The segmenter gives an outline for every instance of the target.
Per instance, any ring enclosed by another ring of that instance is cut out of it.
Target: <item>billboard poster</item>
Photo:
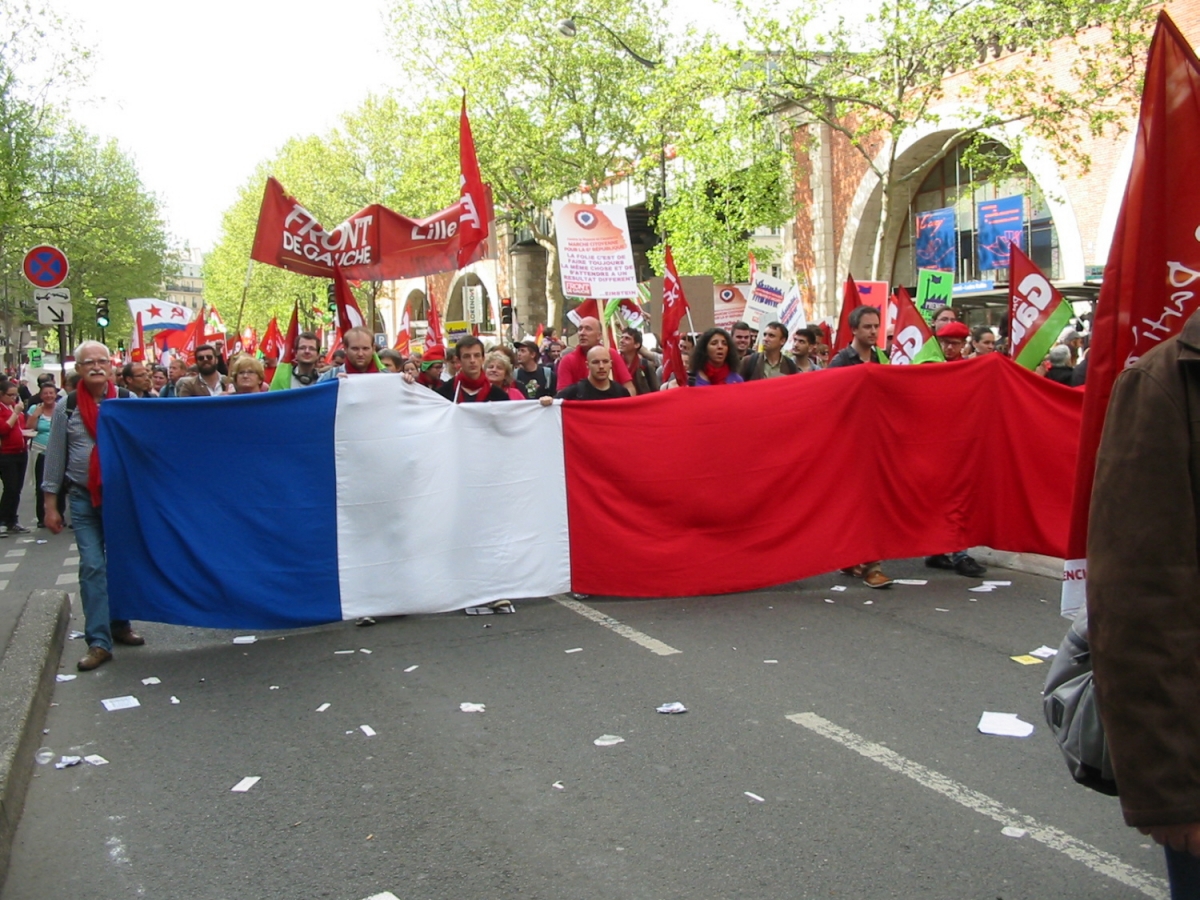
[[[625,207],[617,204],[588,205],[555,200],[553,208],[563,291],[566,296],[599,299],[630,298],[637,296],[638,286]]]
[[[1024,207],[1024,195],[1016,195],[978,204],[978,221],[977,242],[978,264],[981,271],[1007,269],[1011,263],[1010,243],[1023,249]]]
[[[923,269],[918,271],[918,279],[916,307],[927,323],[932,323],[933,318],[939,310],[948,305],[952,305],[952,296],[954,281],[952,273]]]
[[[917,270],[928,269],[953,273],[956,271],[957,253],[956,215],[953,207],[945,208],[916,213],[914,223],[914,246]]]
[[[714,285],[714,325],[729,331],[735,323],[743,319],[747,302],[748,285],[724,284]]]

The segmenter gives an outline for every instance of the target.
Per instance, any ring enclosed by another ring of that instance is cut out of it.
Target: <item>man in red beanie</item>
[[[436,391],[442,387],[442,373],[444,369],[446,354],[444,346],[440,345],[433,345],[425,350],[420,363],[420,371],[417,377],[417,383]]]
[[[949,362],[962,360],[970,332],[967,325],[958,321],[949,321],[942,325],[936,332],[936,336],[942,351],[945,361]]]

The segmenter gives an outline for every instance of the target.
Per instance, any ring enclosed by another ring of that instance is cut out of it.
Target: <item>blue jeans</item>
[[[1200,900],[1200,857],[1166,847],[1165,849],[1172,900]]]
[[[93,506],[87,490],[72,486],[69,491],[68,498],[75,539],[80,558],[79,569],[80,595],[85,618],[85,639],[89,647],[97,646],[112,652],[112,627],[123,628],[130,626],[127,621],[110,621],[104,535],[101,508]]]

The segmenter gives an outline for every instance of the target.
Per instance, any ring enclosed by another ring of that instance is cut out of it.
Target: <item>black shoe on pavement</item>
[[[926,557],[925,562],[926,567],[940,569],[952,570],[955,569],[955,564],[951,558],[946,554],[937,555]]]
[[[10,527],[9,532],[12,533],[26,534],[30,533],[30,529],[18,523]]]
[[[981,576],[987,572],[987,568],[971,557],[967,556],[954,565],[954,571],[958,574],[966,577],[977,578]]]

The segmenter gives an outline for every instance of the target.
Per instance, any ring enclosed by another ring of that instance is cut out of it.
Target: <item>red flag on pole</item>
[[[337,313],[337,320],[336,325],[339,338],[344,338],[345,332],[354,327],[361,327],[365,325],[365,319],[342,270],[339,268],[334,270],[335,298]]]
[[[1069,615],[1085,603],[1087,524],[1096,454],[1112,387],[1117,375],[1149,350],[1176,334],[1200,304],[1200,254],[1197,250],[1195,212],[1200,206],[1200,181],[1188,175],[1200,169],[1200,61],[1165,11],[1160,13],[1149,54],[1132,165],[1105,270],[1092,330],[1069,541],[1062,595],[1062,614]]]
[[[299,333],[298,316],[298,300],[294,305],[287,331],[283,338],[279,360],[279,364],[294,364],[296,345]]]
[[[895,332],[890,355],[890,363],[906,365],[913,363],[914,358],[921,349],[933,336],[930,328],[916,308],[909,294],[903,286],[898,286],[894,294],[894,302],[896,309]]]
[[[411,350],[411,323],[409,310],[406,306],[403,312],[394,347],[399,353],[405,357],[409,357]]]
[[[862,304],[857,285],[852,276],[848,274],[843,293],[843,301],[833,345],[831,349],[831,354],[835,354],[851,344],[852,337],[851,330],[849,326],[849,318],[851,311]]]
[[[487,191],[481,177],[473,136],[467,114],[466,97],[464,92],[460,117],[460,168],[461,172],[460,203],[462,208],[458,231],[461,244],[457,257],[458,267],[463,268],[478,256],[477,249],[488,236],[488,212]]]
[[[432,298],[430,298],[427,319],[426,333],[424,339],[424,348],[436,345],[444,345],[444,338],[442,332],[440,320],[436,304]]]
[[[282,336],[278,328],[277,317],[272,317],[259,343],[259,348],[264,358],[278,360],[282,353]]]
[[[145,351],[143,324],[143,315],[140,311],[136,317],[135,325],[130,350],[130,359],[134,362],[145,362],[146,358]]]
[[[677,386],[687,386],[687,369],[682,356],[680,325],[689,307],[676,269],[671,250],[669,245],[664,248],[664,269],[662,331],[664,354],[663,382],[668,381],[673,375]]]

